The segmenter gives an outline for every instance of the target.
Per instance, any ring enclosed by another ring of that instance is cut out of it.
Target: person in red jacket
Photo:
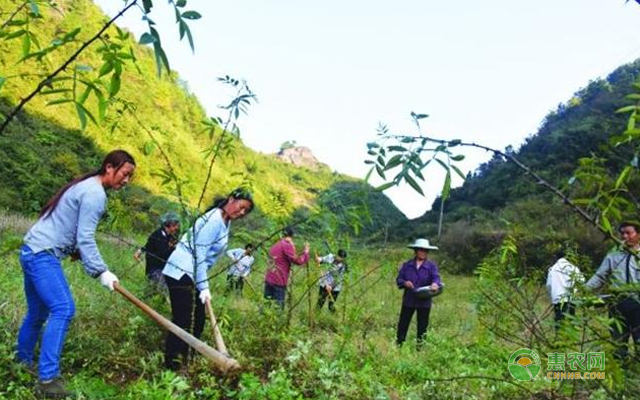
[[[303,253],[297,256],[293,238],[295,233],[292,227],[286,227],[283,231],[284,237],[273,246],[269,252],[268,266],[265,277],[264,298],[268,300],[274,301],[284,310],[286,291],[292,264],[303,265],[308,262],[310,248],[309,243],[305,243]]]

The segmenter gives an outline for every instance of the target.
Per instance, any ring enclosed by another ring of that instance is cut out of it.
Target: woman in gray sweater
[[[80,258],[87,274],[100,280],[101,284],[112,290],[117,277],[109,270],[96,246],[95,235],[97,225],[106,208],[106,189],[119,190],[127,184],[135,169],[135,162],[132,156],[123,150],[114,150],[106,156],[100,169],[77,178],[60,189],[48,202],[41,211],[40,217],[27,233],[19,255],[24,277],[24,287],[27,303],[27,313],[19,332],[17,344],[17,360],[31,368],[34,362],[34,350],[41,334],[38,368],[39,381],[35,390],[45,397],[64,397],[70,395],[61,381],[59,364],[66,333],[75,312],[75,304],[61,266],[61,260],[67,256]]]

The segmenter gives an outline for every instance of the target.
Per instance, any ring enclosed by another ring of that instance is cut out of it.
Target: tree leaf
[[[28,23],[27,20],[23,19],[19,19],[21,20],[11,20],[7,22],[6,21],[6,26],[22,26],[27,24]]]
[[[92,114],[83,104],[76,102],[76,107],[79,107],[83,112],[94,124],[95,125],[97,125],[97,121],[96,120]]]
[[[176,7],[180,7],[181,8],[186,6],[187,2],[186,0],[178,0],[176,3]]]
[[[31,42],[31,38],[29,34],[27,34],[23,36],[22,41],[22,51],[23,57],[24,57],[28,56],[30,52]]]
[[[111,77],[109,88],[109,97],[113,97],[119,92],[121,85],[121,79],[120,74],[114,73]]]
[[[77,113],[81,124],[81,130],[85,130],[87,122],[87,118],[84,109],[80,104],[76,102],[75,104]]]
[[[101,77],[108,74],[109,73],[113,70],[114,66],[113,62],[111,60],[107,60],[102,66],[99,71],[99,77]]]
[[[371,167],[367,173],[364,180],[366,182],[368,182],[371,176],[374,169],[374,167]]]
[[[27,31],[23,29],[21,29],[13,32],[5,36],[5,40],[16,38],[25,34]]]
[[[142,34],[139,40],[139,43],[142,45],[150,44],[156,42],[156,38],[155,38],[150,34],[147,32],[146,32]]]
[[[631,165],[627,165],[622,171],[617,179],[614,187],[617,189],[621,187],[622,185],[626,180],[633,167]]]
[[[180,20],[179,21],[179,36],[180,40],[182,40],[185,34],[185,30],[189,28],[188,27],[184,21]]]
[[[77,71],[85,72],[89,72],[93,70],[93,68],[87,65],[81,64],[77,64],[74,69]]]
[[[83,104],[84,104],[86,100],[89,96],[91,92],[91,87],[87,86],[81,95],[77,100],[78,103]]]
[[[601,217],[601,222],[603,227],[607,232],[611,232],[612,231],[612,227],[610,222],[608,218],[605,214],[602,214]]]
[[[456,161],[460,161],[464,160],[465,156],[461,154],[460,155],[450,156],[451,160]]]
[[[187,11],[181,14],[182,18],[193,20],[196,20],[201,18],[201,14],[196,11]]]
[[[615,112],[618,113],[625,113],[638,110],[638,106],[634,105],[629,105],[616,110]]]
[[[441,197],[441,201],[444,202],[449,196],[451,188],[451,178],[450,171],[447,171],[447,172],[443,186]]]
[[[627,130],[631,130],[635,128],[636,120],[636,115],[637,111],[633,111],[629,119],[627,126]]]
[[[149,13],[152,7],[153,7],[152,0],[142,0],[144,11],[145,13]]]
[[[381,192],[388,189],[396,184],[394,183],[396,182],[391,181],[393,182],[388,182],[379,186],[375,188],[376,191],[380,191]]]
[[[447,171],[449,171],[449,167],[441,160],[436,158],[435,160]]]
[[[144,154],[148,156],[152,154],[152,153],[155,149],[155,143],[152,141],[148,141],[144,144],[144,148],[143,150]]]
[[[100,122],[102,123],[105,119],[106,115],[106,111],[109,103],[104,96],[101,91],[94,91],[98,99],[98,117]]]
[[[405,182],[406,181],[415,191],[424,196],[424,192],[423,191],[415,180],[414,180],[408,173],[404,175]]]
[[[58,100],[53,100],[49,102],[47,102],[47,106],[49,106],[73,102],[73,100],[71,99],[56,99]]]
[[[150,27],[151,35],[157,40],[153,44],[156,61],[158,76],[160,76],[162,72],[162,67],[164,66],[169,74],[170,72],[170,68],[169,64],[168,59],[161,45],[159,33],[154,28]]]
[[[40,14],[39,8],[37,4],[34,0],[29,0],[29,4],[30,10],[33,15],[37,17],[41,15]]]
[[[407,150],[405,147],[396,145],[392,145],[387,147],[388,151],[402,152],[406,152]]]
[[[464,180],[466,180],[466,177],[458,167],[454,165],[451,165],[451,167],[458,175],[459,176]]]
[[[387,171],[396,167],[402,163],[402,155],[400,154],[396,154],[386,163],[385,170]]]
[[[193,53],[195,51],[194,46],[193,38],[191,32],[189,28],[185,23],[185,31],[190,47]]]

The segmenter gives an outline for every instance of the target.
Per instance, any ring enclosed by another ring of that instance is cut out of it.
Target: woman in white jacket
[[[184,234],[162,271],[169,290],[172,313],[172,322],[199,338],[204,328],[205,318],[204,306],[211,298],[207,276],[207,272],[224,252],[227,245],[230,225],[230,221],[245,217],[253,208],[254,204],[250,193],[242,189],[236,189],[226,197],[216,201],[211,209],[197,219],[192,227]],[[165,345],[165,367],[176,371],[182,362],[186,362],[188,354],[188,345],[172,333],[168,333]]]
[[[575,292],[577,283],[584,282],[584,278],[579,269],[568,261],[565,257],[564,251],[559,251],[556,255],[558,259],[555,264],[550,267],[548,272],[546,285],[550,300],[554,307],[556,327],[566,314],[575,315],[575,306],[571,301],[571,297]]]

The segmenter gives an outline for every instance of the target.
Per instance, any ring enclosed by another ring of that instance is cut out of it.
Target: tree
[[[38,36],[36,26],[46,17],[40,6],[60,12],[53,1],[37,2],[33,0],[26,0],[13,10],[0,27],[0,36],[6,40],[22,40],[23,56],[16,62],[39,61],[33,65],[42,69],[36,73],[31,72],[28,74],[43,77],[33,90],[23,96],[17,105],[5,116],[0,126],[0,135],[4,132],[9,123],[14,119],[27,103],[39,94],[56,97],[47,104],[52,105],[68,104],[74,106],[83,130],[89,121],[96,124],[104,119],[108,106],[114,103],[121,86],[122,70],[128,65],[135,64],[136,60],[133,49],[129,44],[129,35],[116,27],[117,33],[114,39],[106,34],[114,22],[135,6],[142,12],[142,19],[147,21],[149,30],[140,37],[140,44],[151,44],[154,50],[158,75],[164,70],[170,71],[168,58],[161,44],[160,37],[150,16],[153,5],[153,0],[140,0],[128,1],[118,14],[109,20],[91,37],[80,42],[79,47],[60,65],[51,71],[45,70],[47,55],[76,44],[82,30],[80,25],[52,39]],[[202,18],[198,12],[191,10],[183,11],[187,4],[187,0],[169,1],[169,5],[174,8],[181,40],[186,36],[193,51],[194,47],[192,36],[187,21]],[[102,65],[98,67],[78,63],[78,56],[95,43],[100,43],[99,51],[102,55]],[[91,111],[87,108],[88,101],[92,95],[97,103],[97,110]],[[0,89],[12,77],[0,76]],[[51,43],[46,48],[39,43]]]
[[[282,152],[285,150],[289,149],[294,148],[297,146],[297,142],[294,140],[290,140],[282,143],[280,147],[280,152]]]

